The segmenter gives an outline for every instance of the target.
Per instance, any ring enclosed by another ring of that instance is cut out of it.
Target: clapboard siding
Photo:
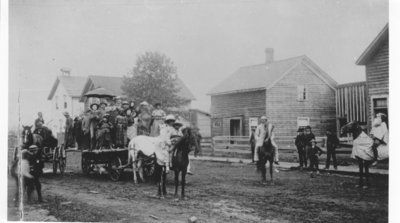
[[[389,95],[389,43],[387,39],[379,48],[379,49],[371,58],[366,65],[366,80],[367,84],[368,104],[368,124],[371,128],[371,121],[373,117],[372,110],[371,97],[378,95]]]
[[[211,121],[210,117],[206,115],[201,113],[197,113],[197,126],[200,130],[200,134],[201,133],[203,137],[210,137],[211,135]]]
[[[354,121],[356,120],[365,123],[367,122],[367,103],[366,82],[356,82],[354,83],[350,83],[337,86],[336,97],[336,115],[338,118],[342,118],[346,120],[346,122]]]
[[[242,127],[243,128],[242,135],[248,135],[249,129],[249,117],[259,117],[265,115],[266,103],[266,99],[265,90],[256,90],[258,91],[245,92],[211,96],[211,107],[212,121],[211,126],[212,136],[225,135],[229,135],[230,133],[229,118],[236,117],[241,117],[243,122]],[[216,124],[217,121],[220,125]]]
[[[330,87],[308,68],[307,66],[300,64],[271,88],[267,90],[266,105],[266,112],[269,119],[275,126],[275,131],[278,136],[295,136],[297,129],[297,117],[310,117],[310,125],[313,129],[314,134],[320,136],[325,134],[326,129],[335,127],[335,115],[336,111],[335,104],[335,90]],[[305,101],[297,101],[297,85],[305,85],[308,92],[308,99]]]

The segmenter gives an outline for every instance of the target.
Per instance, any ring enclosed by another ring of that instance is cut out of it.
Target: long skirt
[[[65,143],[64,141],[66,148],[70,147],[68,148],[74,148],[75,146],[75,138],[73,134],[73,128],[69,128],[65,134]]]
[[[162,120],[154,120],[154,121],[151,127],[151,131],[150,136],[155,137],[159,136],[160,134],[160,125],[164,123],[164,121]]]
[[[119,124],[118,124],[116,128],[116,146],[119,147],[124,147],[126,145],[127,139],[127,132],[123,125]]]
[[[127,129],[127,136],[128,140],[132,140],[136,135],[137,137],[137,126],[133,124],[134,125],[129,126]]]

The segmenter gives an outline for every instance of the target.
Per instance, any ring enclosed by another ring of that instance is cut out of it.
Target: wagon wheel
[[[53,167],[53,174],[56,174],[57,172],[58,156],[59,147],[56,147],[53,151],[53,157],[52,161]]]
[[[60,172],[62,175],[65,171],[66,165],[66,160],[65,147],[63,146],[61,146],[59,150],[58,157],[58,163]]]
[[[114,157],[109,164],[109,176],[112,181],[114,181],[114,182],[119,180],[121,176],[122,170],[119,169],[119,168],[122,164],[121,159],[118,157]]]
[[[89,160],[87,160],[84,156],[84,154],[82,154],[81,163],[82,172],[85,174],[89,174],[91,169],[90,166]]]

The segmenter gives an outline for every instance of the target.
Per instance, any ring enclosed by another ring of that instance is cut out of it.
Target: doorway
[[[230,122],[230,135],[233,136],[241,136],[241,120],[239,119],[231,119]]]

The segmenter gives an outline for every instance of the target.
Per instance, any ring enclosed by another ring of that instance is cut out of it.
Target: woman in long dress
[[[144,101],[140,105],[140,113],[138,116],[138,135],[145,135],[149,136],[150,134],[150,129],[151,115],[150,108],[148,103]]]
[[[134,110],[129,109],[126,111],[127,121],[127,136],[128,142],[132,139],[137,135],[137,126],[135,122],[135,118],[136,114]]]
[[[121,114],[117,116],[116,121],[116,147],[119,148],[124,148],[127,143],[127,127],[128,121],[125,113],[121,113]]]
[[[161,126],[164,122],[165,116],[166,116],[165,112],[161,109],[161,105],[160,103],[156,103],[155,106],[155,110],[153,110],[152,115],[152,119],[151,132],[150,136],[155,137],[159,136],[160,134],[160,124]]]

